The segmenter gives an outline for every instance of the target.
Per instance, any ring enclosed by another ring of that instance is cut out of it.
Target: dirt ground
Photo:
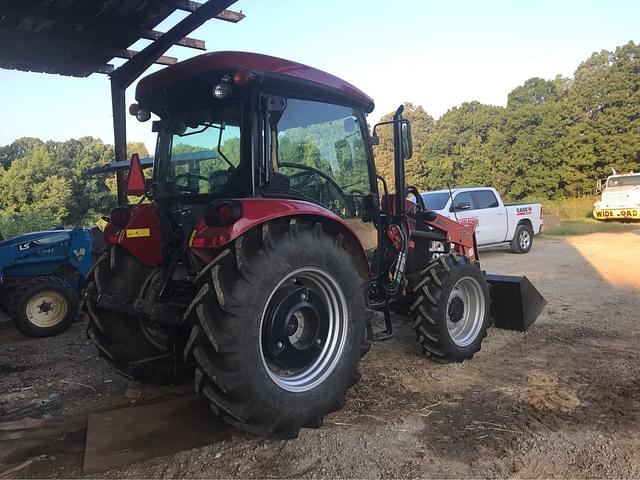
[[[345,409],[328,416],[322,429],[304,430],[296,440],[265,440],[235,431],[225,441],[98,475],[112,478],[171,477],[210,478],[324,478],[347,477],[370,478],[468,477],[563,478],[640,477],[640,255],[640,229],[621,234],[601,234],[537,241],[529,255],[514,255],[503,249],[481,252],[482,267],[491,273],[525,273],[549,302],[535,325],[526,334],[491,329],[481,351],[470,362],[454,365],[435,365],[420,353],[408,320],[397,316],[395,338],[387,342],[375,344],[361,364],[362,381],[350,391]],[[0,329],[0,417],[3,422],[26,418],[79,418],[100,407],[128,402],[122,396],[127,383],[100,362],[78,323],[70,332],[52,339],[26,341],[10,328]],[[41,461],[8,476],[81,477],[83,430],[70,428],[65,433],[52,436],[47,449],[12,449],[10,438],[0,436],[0,472],[35,455],[47,455]]]

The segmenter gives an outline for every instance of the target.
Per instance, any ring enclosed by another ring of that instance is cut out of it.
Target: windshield
[[[247,170],[241,163],[241,147],[240,104],[232,103],[215,110],[202,110],[173,117],[164,127],[158,145],[158,166],[155,180],[158,196],[187,196],[191,195],[240,196],[246,194],[252,182],[244,180],[242,172]]]
[[[442,210],[445,206],[449,200],[450,196],[449,192],[429,192],[421,194],[425,204],[426,208],[433,210]]]
[[[610,177],[607,182],[607,188],[627,186],[636,186],[640,185],[640,175],[631,175],[627,176]]]

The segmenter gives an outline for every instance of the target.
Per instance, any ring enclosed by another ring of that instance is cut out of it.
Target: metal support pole
[[[113,120],[115,155],[115,161],[125,161],[127,156],[126,119],[126,110],[125,89],[119,83],[116,78],[111,77],[111,88],[112,104]],[[117,187],[118,205],[125,205],[127,202],[126,185],[125,171],[118,170],[116,173]]]

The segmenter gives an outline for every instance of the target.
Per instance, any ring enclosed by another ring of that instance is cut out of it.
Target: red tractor
[[[209,398],[213,411],[232,425],[259,435],[295,436],[302,427],[318,427],[327,413],[342,407],[347,389],[358,381],[358,361],[375,337],[370,323],[375,310],[384,311],[387,331],[377,338],[391,336],[389,305],[406,309],[412,316],[419,344],[432,359],[440,362],[461,362],[479,351],[491,317],[488,283],[479,265],[473,226],[464,226],[428,211],[415,187],[404,185],[404,161],[412,156],[410,122],[402,118],[401,106],[391,121],[376,126],[370,137],[365,115],[373,110],[373,100],[348,82],[311,67],[274,57],[229,51],[206,54],[161,70],[139,81],[131,113],[144,122],[153,111],[161,119],[152,123],[158,137],[152,181],[145,184],[137,157],[132,158],[128,193],[145,193],[150,203],[122,206],[114,210],[104,234],[108,248],[95,267],[84,307],[89,315],[88,334],[108,362],[129,378],[151,383],[175,383],[194,378],[196,391]],[[375,174],[372,146],[378,126],[387,124],[392,128],[395,148],[395,193],[389,194],[385,179]],[[539,312],[538,306],[527,306],[530,324]]]

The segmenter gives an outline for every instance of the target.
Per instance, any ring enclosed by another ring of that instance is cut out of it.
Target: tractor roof
[[[267,78],[275,77],[281,80],[290,80],[297,83],[304,82],[312,86],[328,89],[358,104],[362,105],[367,112],[371,112],[374,107],[374,100],[356,87],[342,79],[321,70],[299,63],[276,57],[254,53],[242,52],[223,51],[204,54],[176,64],[148,76],[139,81],[136,91],[137,99],[152,91],[199,74],[211,71],[238,70],[245,70],[254,72]]]

